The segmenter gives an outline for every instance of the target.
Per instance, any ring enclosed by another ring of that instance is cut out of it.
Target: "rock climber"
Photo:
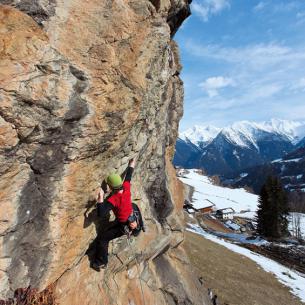
[[[212,303],[213,305],[217,305],[218,303],[217,299],[217,295],[214,295],[212,299]]]
[[[119,174],[112,174],[107,177],[106,182],[110,189],[110,193],[104,200],[105,190],[102,183],[101,191],[100,189],[97,200],[97,209],[99,218],[109,216],[110,211],[112,210],[116,218],[114,226],[101,234],[98,234],[96,248],[96,257],[91,267],[97,271],[106,268],[108,261],[108,247],[110,241],[132,231],[137,229],[138,224],[133,215],[133,207],[131,199],[131,181],[132,175],[135,165],[134,159],[130,160],[127,168],[124,182]]]

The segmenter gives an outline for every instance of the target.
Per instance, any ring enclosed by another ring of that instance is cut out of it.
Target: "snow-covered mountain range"
[[[196,126],[181,133],[176,145],[176,153],[174,159],[174,164],[187,168],[202,168],[210,175],[226,175],[234,173],[250,167],[260,165],[279,158],[305,144],[305,121],[293,121],[274,119],[264,122],[257,122],[243,121],[237,122],[227,127],[219,128],[212,126]]]
[[[233,144],[240,146],[247,146],[252,145],[257,147],[256,142],[264,133],[271,133],[280,135],[286,138],[294,144],[295,144],[302,140],[305,136],[305,121],[292,121],[277,119],[272,119],[269,121],[260,122],[242,121],[236,122],[229,126],[223,128],[219,128],[211,125],[205,126],[200,126],[196,125],[180,133],[179,137],[183,140],[188,140],[194,144],[199,146],[203,142],[207,144],[214,140],[219,133],[221,133]]]

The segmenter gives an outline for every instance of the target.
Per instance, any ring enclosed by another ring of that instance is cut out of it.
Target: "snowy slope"
[[[202,208],[208,205],[207,200],[215,204],[218,209],[230,207],[234,209],[236,213],[240,213],[242,211],[250,211],[245,214],[242,214],[246,217],[254,217],[258,202],[258,196],[250,193],[243,189],[233,189],[217,186],[212,184],[208,177],[196,173],[196,170],[189,170],[189,173],[184,175],[184,177],[180,177],[180,180],[184,183],[194,187],[193,204],[195,208]]]
[[[244,188],[234,189],[213,185],[208,177],[197,173],[193,168],[192,170],[188,170],[189,173],[185,174],[184,177],[178,177],[182,182],[193,187],[194,187],[193,200],[193,206],[198,209],[211,205],[211,203],[215,204],[215,208],[218,209],[226,208],[230,207],[234,209],[236,213],[233,215],[254,219],[256,213],[258,202],[258,196],[247,192]],[[305,236],[305,214],[299,214],[301,218],[301,232],[302,236]],[[292,226],[290,221],[289,228],[291,232]]]
[[[263,123],[264,127],[268,130],[277,132],[277,133],[285,135],[292,140],[295,144],[303,138],[305,137],[305,122],[299,121],[292,121],[276,119],[271,119],[270,121],[264,122]]]
[[[198,143],[203,142],[209,142],[215,138],[221,129],[213,126],[200,126],[196,125],[192,128],[188,129],[180,134],[179,137],[183,140],[188,140],[194,144],[198,145]]]
[[[284,266],[270,259],[239,246],[231,243],[221,238],[216,237],[206,232],[198,226],[189,224],[189,231],[202,235],[203,237],[221,245],[234,252],[245,256],[256,262],[260,266],[266,271],[274,274],[275,276],[281,283],[290,288],[290,290],[294,295],[298,297],[305,303],[305,275],[295,272]]]
[[[262,129],[260,127],[257,123],[253,123],[245,121],[241,121],[243,122],[238,122],[228,127],[223,128],[222,132],[223,136],[227,138],[231,143],[241,147],[249,147],[254,146],[258,150],[258,146],[256,142],[259,134]]]

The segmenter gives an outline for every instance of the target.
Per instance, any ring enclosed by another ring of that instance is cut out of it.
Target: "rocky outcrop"
[[[171,164],[179,120],[182,114],[183,87],[179,77],[180,69],[178,49],[172,38],[178,27],[189,14],[189,0],[88,1],[78,0],[0,0],[0,138],[1,162],[0,199],[0,299],[10,298],[16,289],[30,286],[42,290],[52,284],[58,304],[202,304],[202,295],[190,272],[185,254],[179,245],[183,240],[184,225],[180,212],[183,201],[182,190],[175,177]],[[110,171],[123,171],[129,159],[134,157],[138,159],[133,186],[133,197],[139,204],[144,214],[147,232],[128,244],[125,236],[113,242],[109,267],[104,272],[98,273],[89,268],[90,246],[100,228],[94,209],[95,195],[101,181]]]

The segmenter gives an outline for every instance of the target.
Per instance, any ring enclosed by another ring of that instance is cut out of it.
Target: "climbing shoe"
[[[98,272],[102,271],[101,270],[101,269],[105,269],[107,266],[107,264],[103,264],[97,261],[94,261],[91,266],[92,268]]]

